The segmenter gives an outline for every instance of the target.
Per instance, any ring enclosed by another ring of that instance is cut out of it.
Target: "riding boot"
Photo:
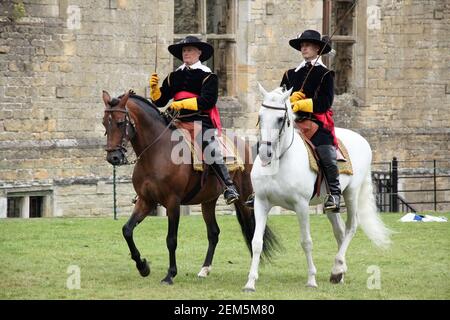
[[[221,181],[225,184],[224,198],[225,198],[227,204],[231,204],[238,200],[239,198],[239,194],[236,189],[231,179],[228,171],[226,167],[223,163],[216,163],[216,162],[212,164],[211,165],[214,171],[218,176]]]
[[[339,180],[339,173],[337,165],[336,150],[334,146],[330,145],[321,145],[316,147],[316,150],[319,157],[321,166],[324,172],[325,177],[328,183],[329,188],[330,192],[328,195],[324,204],[324,212],[333,212],[337,213],[340,209],[340,200],[341,190]]]

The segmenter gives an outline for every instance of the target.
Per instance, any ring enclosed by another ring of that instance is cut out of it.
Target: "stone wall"
[[[5,197],[19,188],[23,192],[31,188],[53,193],[53,215],[82,215],[111,214],[112,198],[112,166],[105,161],[104,140],[102,123],[103,111],[102,90],[107,90],[113,95],[119,95],[132,87],[138,94],[145,95],[149,76],[155,66],[155,39],[158,32],[158,72],[168,72],[171,59],[162,52],[172,40],[173,28],[173,7],[171,2],[140,0],[135,1],[119,0],[104,1],[68,0],[23,0],[25,16],[12,21],[12,11],[15,1],[1,1],[0,9],[0,197]],[[131,167],[118,169],[118,179],[129,179],[124,191],[119,183],[119,207],[131,213],[132,188],[129,182]]]
[[[379,24],[368,28],[366,44],[356,44],[366,46],[367,58],[367,67],[366,71],[367,85],[365,91],[366,101],[361,103],[348,98],[338,99],[336,104],[337,124],[358,130],[368,138],[374,150],[374,161],[389,161],[395,156],[401,160],[431,160],[448,160],[450,156],[450,115],[448,111],[450,107],[450,79],[449,56],[450,40],[447,36],[450,19],[450,5],[447,1],[387,0],[379,1],[368,1],[368,8],[378,8],[380,17]]]
[[[146,95],[148,77],[154,70],[157,47],[158,74],[166,74],[172,70],[173,60],[167,52],[167,46],[174,40],[174,1],[122,0],[24,0],[24,17],[13,11],[14,1],[1,1],[0,9],[0,216],[5,216],[6,196],[16,191],[51,192],[52,215],[112,215],[112,168],[105,160],[103,128],[101,121],[103,114],[102,89],[117,96],[132,87],[140,95]],[[395,155],[399,160],[418,159],[449,160],[450,116],[448,111],[450,106],[449,38],[450,4],[442,0],[369,0],[359,2],[355,17],[357,41],[354,45],[353,86],[348,93],[337,96],[334,104],[337,125],[355,130],[367,138],[374,149],[374,161],[390,161]],[[301,60],[300,53],[289,46],[287,42],[305,29],[322,29],[322,0],[238,0],[237,4],[236,53],[236,96],[223,98],[219,104],[226,127],[254,129],[261,99],[257,90],[257,81],[270,91],[278,86],[285,70],[297,66]],[[131,200],[134,194],[130,183],[131,167],[122,167],[117,169],[119,213],[124,214],[131,212]],[[231,208],[221,204],[221,210],[230,212]]]

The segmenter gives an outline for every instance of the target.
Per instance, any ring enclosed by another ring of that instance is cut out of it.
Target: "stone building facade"
[[[388,161],[395,156],[402,160],[437,160],[448,164],[450,132],[450,64],[448,31],[450,22],[450,4],[444,0],[374,0],[360,1],[342,24],[338,19],[352,4],[348,1],[312,0],[102,0],[5,0],[0,5],[0,216],[87,216],[112,214],[112,167],[105,161],[102,90],[118,95],[131,88],[141,95],[148,95],[148,77],[156,68],[161,77],[171,71],[176,63],[167,52],[167,46],[187,34],[196,34],[215,45],[216,55],[208,63],[221,78],[221,98],[219,107],[226,128],[239,128],[249,135],[255,132],[256,115],[261,101],[257,89],[257,81],[269,89],[277,87],[285,70],[297,66],[301,61],[299,53],[288,46],[288,41],[304,29],[316,29],[329,34],[339,27],[333,40],[336,55],[324,59],[338,72],[337,87],[339,93],[334,104],[337,125],[355,130],[368,139],[374,151],[374,161]],[[119,214],[128,215],[132,209],[131,200],[134,194],[130,182],[132,166],[117,167],[117,203]],[[222,205],[221,210],[230,212],[230,208]]]

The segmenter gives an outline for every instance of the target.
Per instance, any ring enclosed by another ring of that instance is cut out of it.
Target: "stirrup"
[[[328,212],[337,213],[340,211],[340,197],[336,195],[329,194],[324,204],[324,213],[330,213]]]
[[[229,205],[235,202],[239,199],[239,195],[237,191],[234,186],[227,186],[224,192],[224,197],[226,201],[227,205]]]
[[[248,196],[247,201],[245,201],[244,205],[248,207],[249,208],[254,208],[254,204],[255,196],[253,192],[252,194]]]

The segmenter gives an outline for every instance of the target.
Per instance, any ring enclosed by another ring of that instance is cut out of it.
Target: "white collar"
[[[204,65],[199,61],[197,61],[197,62],[190,66],[188,66],[192,69],[200,69],[206,72],[212,72],[210,68]],[[184,62],[181,66],[176,69],[177,70],[185,70],[183,69],[187,66],[186,65]]]
[[[320,55],[317,59],[313,59],[311,62],[312,65],[320,65],[326,68],[327,68],[325,64],[323,62],[321,57]],[[305,59],[295,70],[295,72],[299,71],[301,68],[305,66],[307,61]],[[315,63],[315,60],[317,60],[317,63]]]

